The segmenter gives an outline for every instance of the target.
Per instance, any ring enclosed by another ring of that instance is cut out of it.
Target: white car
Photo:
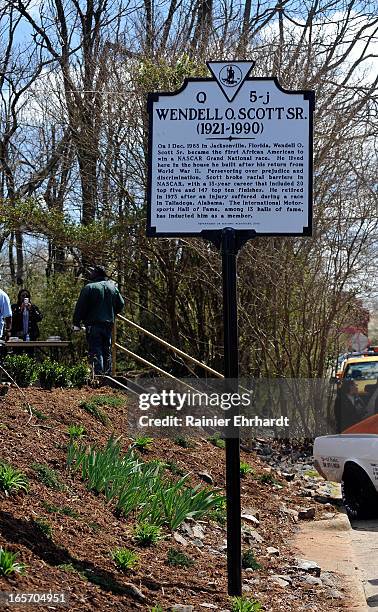
[[[321,436],[315,439],[313,452],[315,468],[327,480],[335,482],[341,482],[343,501],[348,514],[353,519],[369,519],[378,517],[378,434],[350,433],[346,434]]]

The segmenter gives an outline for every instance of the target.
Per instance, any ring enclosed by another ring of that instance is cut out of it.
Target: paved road
[[[351,538],[353,550],[361,575],[367,603],[368,610],[378,609],[378,521],[354,521],[352,524]]]

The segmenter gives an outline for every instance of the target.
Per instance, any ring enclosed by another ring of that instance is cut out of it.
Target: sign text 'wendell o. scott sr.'
[[[208,62],[215,79],[188,79],[179,92],[171,93],[155,93],[149,95],[150,142],[149,152],[148,219],[148,236],[190,236],[231,227],[237,230],[252,230],[261,235],[310,235],[312,208],[312,118],[314,103],[313,91],[285,91],[274,78],[247,78],[253,62]]]

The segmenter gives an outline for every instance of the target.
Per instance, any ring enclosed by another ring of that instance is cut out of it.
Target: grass
[[[113,502],[116,514],[125,517],[133,513],[139,523],[146,523],[160,527],[166,525],[174,531],[187,518],[199,519],[221,503],[224,498],[217,491],[199,486],[192,488],[188,486],[188,474],[175,482],[169,481],[165,476],[164,470],[165,464],[157,461],[143,462],[138,454],[133,449],[129,449],[126,454],[121,454],[120,441],[111,437],[104,448],[100,449],[79,445],[71,440],[68,446],[67,465],[72,472],[80,471],[81,477],[86,483],[88,489],[98,494],[102,493],[108,503]]]
[[[251,600],[244,596],[239,597],[233,597],[231,601],[231,612],[260,612],[262,609],[262,605],[256,600]]]
[[[146,436],[140,436],[133,439],[133,444],[132,442],[131,448],[135,448],[141,452],[144,452],[149,451],[153,442],[153,438]]]
[[[150,612],[164,612],[163,608],[159,605],[161,604],[157,604],[157,605],[152,607],[150,610]]]
[[[240,464],[240,476],[243,477],[250,473],[253,473],[253,470],[251,466],[246,462],[241,461]]]
[[[261,568],[261,566],[257,561],[255,557],[253,549],[248,549],[243,553],[242,558],[242,567],[245,569],[250,568],[254,570],[257,570]]]
[[[158,526],[144,522],[137,525],[134,530],[134,538],[137,544],[144,547],[155,545],[162,536],[161,532],[161,528]]]
[[[194,444],[191,440],[184,436],[176,436],[174,439],[174,443],[179,446],[186,449],[190,448],[194,448],[195,445]]]
[[[3,491],[7,495],[18,492],[23,491],[27,492],[29,486],[28,481],[25,475],[20,471],[14,468],[9,464],[5,462],[0,461],[0,491]]]
[[[212,436],[208,437],[207,440],[212,444],[218,448],[224,449],[226,444],[225,445],[225,440],[221,438],[221,434],[218,432],[217,432]]]
[[[33,463],[31,466],[36,473],[39,480],[47,487],[56,491],[62,491],[66,489],[66,486],[62,483],[58,474],[51,468],[46,464]]]
[[[76,439],[80,439],[81,438],[85,435],[86,431],[84,426],[77,424],[70,424],[67,429],[67,433],[69,434],[70,438]]]
[[[46,510],[47,512],[51,513],[55,513],[77,519],[80,515],[74,510],[69,507],[65,506],[57,506],[44,501],[42,501],[42,505]]]
[[[25,565],[16,561],[17,557],[18,557],[18,553],[13,553],[1,547],[0,548],[0,575],[7,576],[11,574],[16,573],[23,574],[25,570]]]
[[[79,407],[83,408],[85,411],[105,426],[109,424],[109,419],[105,412],[101,409],[97,403],[92,400],[91,401],[87,401],[83,400],[85,401],[80,402]]]
[[[33,416],[34,416],[39,420],[43,421],[48,420],[49,417],[36,408],[34,406],[30,405],[30,410]]]
[[[49,522],[43,519],[35,519],[34,522],[38,528],[47,538],[51,539],[52,537],[53,532],[52,527]]]
[[[98,406],[119,407],[123,406],[125,403],[125,398],[122,398],[118,396],[108,395],[97,395],[92,397],[91,401]]]
[[[118,548],[112,551],[111,555],[116,565],[120,570],[124,571],[131,570],[137,567],[139,560],[139,555],[135,552],[129,549],[125,548]]]
[[[168,469],[172,474],[180,476],[185,476],[186,472],[178,463],[172,460],[173,461],[167,461],[165,464],[166,469]]]
[[[276,485],[280,485],[280,483],[275,479],[273,475],[269,473],[265,473],[265,474],[260,475],[258,479],[261,483],[265,484]]]
[[[169,548],[167,555],[167,561],[168,565],[174,566],[187,567],[191,567],[196,562],[192,558],[188,556],[184,553],[174,548]]]

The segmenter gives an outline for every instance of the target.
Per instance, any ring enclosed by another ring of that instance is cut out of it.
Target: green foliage
[[[81,362],[71,367],[68,370],[68,377],[71,383],[74,388],[81,388],[88,383],[90,379],[91,371],[87,363],[85,362]]]
[[[253,549],[247,549],[242,555],[242,566],[244,569],[249,568],[254,569],[252,570],[257,570],[261,568],[261,565],[256,561]]]
[[[173,548],[169,548],[167,555],[167,563],[173,566],[190,567],[196,562],[192,558],[188,556],[184,553],[179,550]]]
[[[46,510],[47,512],[52,513],[56,513],[62,515],[71,517],[77,519],[80,515],[74,510],[69,507],[65,506],[57,506],[44,501],[42,501],[42,505]]]
[[[118,548],[112,551],[111,555],[116,565],[120,570],[124,571],[134,569],[138,565],[139,559],[139,555],[135,552],[129,549],[125,548]]]
[[[40,481],[47,487],[57,491],[62,491],[66,489],[65,485],[61,481],[59,475],[51,468],[46,464],[33,463],[31,466],[36,473]]]
[[[7,495],[21,491],[27,492],[29,487],[27,478],[22,472],[14,468],[6,462],[0,461],[0,491],[2,491]]]
[[[155,545],[161,537],[161,529],[159,526],[147,523],[148,522],[142,522],[137,525],[134,530],[134,538],[137,544],[144,547],[148,546]]]
[[[166,91],[173,91],[178,89],[182,84],[185,78],[192,76],[206,76],[206,70],[203,65],[198,65],[188,54],[184,53],[177,60],[169,62],[168,60],[162,57],[158,59],[154,58],[154,60],[146,59],[139,64],[139,70],[136,76],[136,83],[137,89],[146,92],[161,90]]]
[[[91,402],[98,406],[119,407],[123,406],[125,402],[125,399],[116,395],[97,395],[92,397]]]
[[[251,473],[253,473],[253,470],[251,466],[246,462],[241,461],[240,464],[240,476],[243,477],[248,474]]]
[[[273,485],[280,484],[274,477],[271,473],[265,473],[259,476],[259,481],[264,484],[268,484]]]
[[[183,448],[194,448],[194,445],[192,441],[186,437],[184,436],[176,436],[174,439],[174,443],[179,446]]]
[[[146,436],[139,436],[133,440],[132,447],[142,452],[149,450],[153,442],[153,438]]]
[[[42,362],[38,368],[38,375],[40,384],[42,388],[50,390],[54,387],[68,387],[70,383],[69,376],[69,369],[63,364],[47,359]]]
[[[261,604],[256,600],[250,600],[244,596],[236,597],[232,598],[232,605],[231,612],[261,612],[262,608]]]
[[[212,443],[212,444],[218,448],[224,449],[225,447],[225,440],[221,438],[221,434],[218,432],[217,432],[212,436],[208,437],[207,440]]]
[[[208,513],[208,518],[218,523],[218,524],[223,526],[226,525],[227,519],[226,503],[226,499],[224,498],[220,500],[216,507]]]
[[[34,359],[26,354],[12,355],[8,354],[4,360],[4,367],[16,383],[23,388],[27,387],[37,379],[37,372],[36,363]]]
[[[90,447],[86,448],[71,440],[68,446],[67,465],[73,472],[80,471],[88,489],[103,494],[108,502],[114,501],[116,512],[124,516],[134,513],[140,522],[159,526],[167,525],[174,530],[187,518],[200,518],[222,503],[225,498],[213,490],[187,487],[187,475],[176,482],[167,481],[163,476],[164,463],[155,461],[143,462],[133,449],[129,449],[126,454],[122,455],[119,440],[111,437],[103,450]]]
[[[164,467],[171,471],[172,474],[180,476],[185,476],[186,472],[178,463],[172,460],[166,462]]]
[[[86,431],[84,426],[83,426],[79,424],[70,424],[67,429],[67,433],[69,434],[70,438],[77,439],[78,439],[84,436]]]
[[[48,420],[48,416],[47,416],[33,406],[30,406],[31,413],[38,419],[43,421],[44,420]]]
[[[159,605],[161,604],[158,604],[154,606],[150,609],[150,612],[164,612],[163,608]]]
[[[99,421],[105,426],[108,424],[109,420],[107,416],[103,410],[99,406],[96,402],[92,401],[86,401],[84,400],[80,402],[79,407],[83,408],[88,414],[92,415],[95,419]]]
[[[35,523],[38,528],[47,538],[51,539],[53,531],[51,526],[49,522],[43,519],[35,519],[34,523]]]
[[[25,565],[21,563],[16,562],[17,556],[18,558],[18,553],[13,553],[1,547],[0,548],[0,575],[7,576],[13,573],[23,574],[25,570]]]

